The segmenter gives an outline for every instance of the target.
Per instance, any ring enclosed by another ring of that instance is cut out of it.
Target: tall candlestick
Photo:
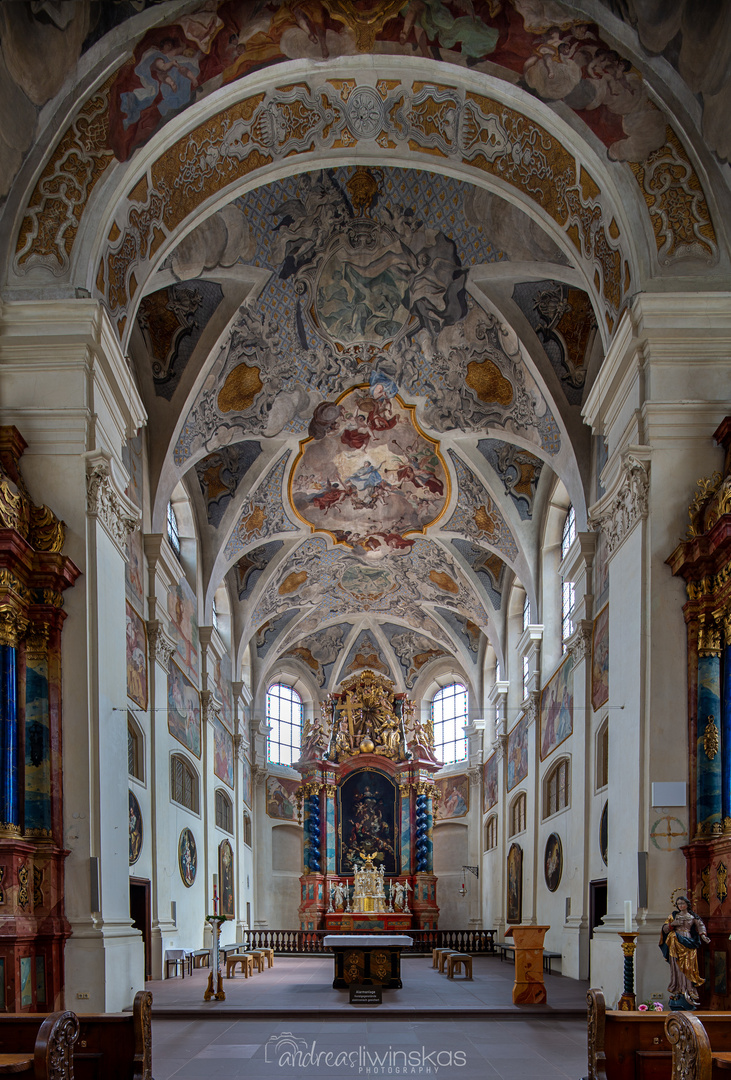
[[[218,877],[215,873],[213,876],[213,907],[214,915],[218,915],[218,896],[217,891]]]
[[[632,904],[630,900],[624,901],[624,933],[632,933]]]

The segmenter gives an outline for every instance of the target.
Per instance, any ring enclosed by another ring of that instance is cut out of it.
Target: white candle
[[[624,901],[624,930],[627,934],[632,932],[632,904],[630,900]]]
[[[213,874],[213,883],[214,889],[217,888],[218,882],[218,876],[217,874]]]

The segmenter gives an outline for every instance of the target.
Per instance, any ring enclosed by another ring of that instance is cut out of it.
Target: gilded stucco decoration
[[[124,162],[172,119],[217,88],[245,78],[253,70],[295,58],[326,60],[360,52],[425,57],[507,79],[552,105],[557,102],[576,113],[606,147],[610,159],[643,165],[659,152],[667,164],[662,181],[665,207],[682,200],[689,181],[675,134],[666,135],[668,117],[652,101],[642,74],[605,42],[598,27],[579,14],[554,3],[548,17],[541,5],[515,0],[475,4],[469,18],[436,0],[427,4],[359,3],[343,0],[304,6],[288,0],[273,0],[257,18],[249,5],[214,0],[195,12],[174,16],[168,23],[148,29],[119,68],[89,95],[61,136],[33,191],[19,232],[15,267],[21,274],[34,266],[45,266],[55,274],[65,273],[84,209],[98,181],[115,162]],[[381,123],[384,102],[400,80],[380,78],[374,87],[355,87],[351,79],[332,80],[340,92],[347,123],[338,132],[338,143],[346,147],[371,130],[384,148],[394,145],[395,134]],[[448,96],[431,106],[403,103],[413,128],[413,149],[420,145],[419,137],[439,135],[442,144],[449,143],[449,132],[456,130],[454,109]],[[280,112],[261,119],[274,143],[278,129],[304,136],[318,107],[295,97]],[[468,121],[479,142],[490,139],[481,132],[482,121],[471,116]],[[596,242],[593,258],[605,262],[604,240]],[[669,241],[678,256],[689,253],[686,243]],[[175,77],[157,81],[152,72],[175,70]],[[695,226],[682,215],[678,219],[682,232]],[[526,156],[543,149],[541,139],[530,151],[521,143]],[[644,195],[649,196],[646,181],[637,175]],[[691,188],[699,183],[691,164]],[[706,207],[706,222],[697,222],[708,240]],[[668,222],[668,237],[677,222]],[[430,148],[444,154],[443,144]],[[195,189],[195,173],[188,176]]]
[[[133,299],[135,282],[141,280],[164,235],[177,229],[202,201],[260,168],[293,154],[346,147],[361,141],[374,141],[384,149],[406,148],[476,168],[510,184],[552,217],[573,243],[605,301],[609,319],[617,315],[622,303],[626,278],[616,219],[605,225],[600,187],[574,157],[544,128],[510,108],[484,96],[446,85],[418,83],[374,87],[364,84],[351,87],[343,101],[343,90],[322,79],[260,93],[209,119],[163,152],[150,168],[144,208],[130,207],[114,227],[116,232],[96,281],[119,325]]]
[[[689,257],[713,263],[718,257],[718,242],[701,183],[685,149],[672,128],[668,125],[664,145],[652,152],[644,162],[629,162],[649,209],[660,262],[665,266]]]
[[[348,622],[328,627],[321,631],[298,640],[284,652],[283,656],[299,660],[313,675],[318,686],[324,686],[329,679],[333,667],[340,655],[345,641],[352,627]]]
[[[296,527],[291,522],[286,514],[282,493],[285,470],[291,451],[287,450],[279,459],[253,494],[246,499],[241,509],[238,522],[227,542],[225,549],[226,558],[230,558],[243,551],[253,543],[276,534],[296,531]]]
[[[476,475],[451,448],[449,452],[458,479],[459,493],[456,507],[451,517],[443,526],[445,532],[463,533],[472,540],[484,542],[505,555],[509,560],[514,561],[518,555],[518,547],[514,537],[496,502]]]
[[[522,520],[531,520],[537,488],[544,462],[534,454],[512,443],[491,439],[480,439],[477,444],[478,449],[490,464],[501,480],[506,494],[512,499]]]
[[[488,614],[456,564],[438,544],[418,537],[407,551],[399,553],[390,552],[374,563],[343,550],[329,548],[324,538],[316,536],[305,541],[278,566],[268,590],[259,601],[251,616],[252,626],[258,627],[293,609],[300,609],[304,616],[295,629],[298,637],[312,633],[326,622],[364,613],[389,616],[404,620],[416,630],[442,642],[450,640],[443,627],[429,612],[430,607],[439,604],[464,613],[477,624],[486,625]]]

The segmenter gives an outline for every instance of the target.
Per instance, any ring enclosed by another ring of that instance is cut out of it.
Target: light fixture
[[[462,865],[462,874],[463,880],[458,892],[461,897],[466,896],[465,871],[473,873],[479,880],[479,866]]]

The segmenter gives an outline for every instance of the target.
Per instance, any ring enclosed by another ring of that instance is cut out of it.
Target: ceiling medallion
[[[415,407],[403,404],[392,381],[382,373],[374,372],[370,382],[348,390],[333,402],[325,401],[316,407],[309,429],[309,438],[302,441],[290,476],[289,499],[294,513],[314,531],[327,532],[336,542],[347,544],[361,554],[382,555],[388,551],[407,552],[413,544],[406,534],[422,534],[440,519],[449,504],[450,492],[449,474],[437,441],[426,436],[414,418]],[[389,590],[379,583],[376,590],[382,593]],[[373,595],[371,586],[361,591]]]

